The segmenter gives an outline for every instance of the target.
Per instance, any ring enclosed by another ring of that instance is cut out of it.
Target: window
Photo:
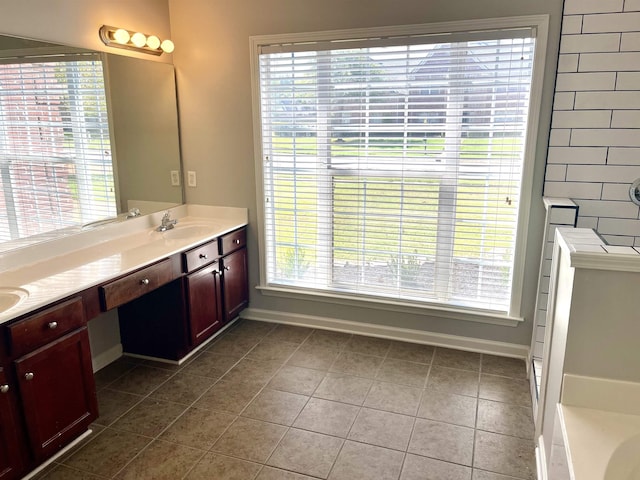
[[[521,201],[536,41],[533,27],[510,28],[437,34],[364,35],[360,32],[312,41],[308,38],[279,40],[268,37],[256,38],[261,157],[259,173],[263,192],[264,286],[390,300],[415,304],[511,314],[519,211]]]
[[[27,59],[6,59],[0,65],[0,242],[36,235],[73,225],[79,225],[117,214],[103,74],[101,60],[94,54],[66,56],[60,55]]]

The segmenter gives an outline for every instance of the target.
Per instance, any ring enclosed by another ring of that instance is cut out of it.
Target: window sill
[[[498,312],[484,311],[440,306],[432,304],[420,304],[406,301],[385,299],[371,296],[354,294],[348,295],[309,289],[302,289],[267,286],[260,285],[255,288],[264,295],[269,296],[323,302],[358,307],[429,316],[504,326],[515,327],[524,322],[524,318],[511,316]]]

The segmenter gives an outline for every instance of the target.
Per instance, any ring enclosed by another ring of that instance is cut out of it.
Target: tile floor
[[[96,374],[100,414],[89,440],[62,458],[41,475],[39,479],[133,479],[300,480],[317,478],[335,480],[506,480],[535,478],[534,444],[529,389],[523,361],[441,348],[340,333],[242,320],[183,367],[123,357]]]

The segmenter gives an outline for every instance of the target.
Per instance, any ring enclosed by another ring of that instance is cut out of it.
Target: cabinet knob
[[[220,274],[220,272],[216,270],[213,270],[212,273],[214,276]]]
[[[226,266],[224,268],[225,271],[230,271],[230,267]]]
[[[207,259],[208,257],[208,255],[206,254],[201,254],[200,253],[199,258],[203,259]]]
[[[241,244],[240,243],[240,240],[238,239],[234,239],[233,243],[237,245]]]
[[[25,380],[29,381],[33,380],[34,376],[34,373],[32,372],[26,372],[24,376]]]
[[[52,330],[57,328],[58,327],[58,323],[54,321],[48,323],[48,328]]]
[[[1,394],[5,394],[9,392],[10,388],[8,384],[2,384],[4,385],[0,385],[0,392]]]
[[[140,279],[140,284],[143,285],[149,285],[149,279],[145,278],[141,280]]]

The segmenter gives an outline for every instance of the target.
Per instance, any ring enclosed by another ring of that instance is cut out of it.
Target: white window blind
[[[17,59],[0,63],[0,241],[14,240],[73,225],[77,225],[116,215],[115,192],[102,63],[96,55],[75,55],[71,57],[57,56],[34,59]]]
[[[269,285],[396,299],[508,313],[511,297],[515,245],[535,40],[530,29],[461,34],[451,37],[391,39],[358,39],[356,43],[290,44],[264,46],[259,56],[259,75],[265,223],[266,280]]]

